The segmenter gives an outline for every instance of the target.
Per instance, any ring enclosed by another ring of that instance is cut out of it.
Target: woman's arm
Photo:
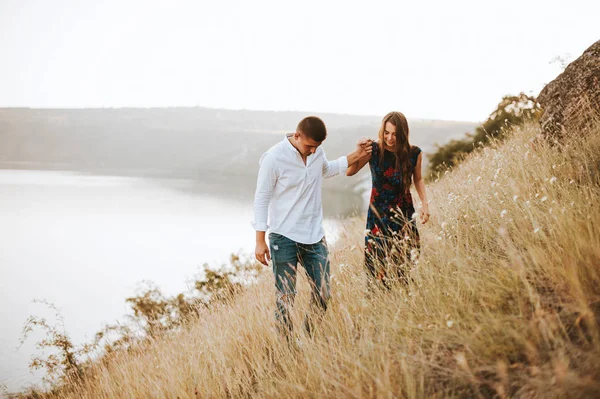
[[[346,171],[346,176],[351,176],[355,175],[359,171],[368,163],[371,157],[371,153],[368,156],[361,158],[356,162],[348,167]]]
[[[424,181],[422,177],[422,152],[418,155],[417,164],[414,171],[413,181],[414,179],[415,188],[419,197],[421,201],[421,208],[419,212],[421,220],[423,224],[428,222],[430,216],[427,197],[426,192],[425,185]]]
[[[351,176],[355,175],[359,171],[368,163],[373,153],[369,151],[365,156],[361,157],[355,162],[349,165],[346,171],[346,176]],[[368,146],[372,149],[373,142],[369,139],[360,139],[356,146]]]

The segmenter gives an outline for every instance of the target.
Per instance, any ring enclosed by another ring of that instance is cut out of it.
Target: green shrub
[[[457,140],[453,140],[441,146],[436,144],[437,150],[436,152],[428,156],[430,177],[439,173],[460,163],[466,156],[477,148],[488,144],[490,140],[497,139],[502,140],[506,135],[510,131],[516,126],[520,126],[529,121],[538,121],[540,114],[540,107],[535,98],[522,93],[515,96],[506,95],[500,102],[497,107],[489,116],[486,121],[475,130],[474,134],[467,134],[464,139]]]

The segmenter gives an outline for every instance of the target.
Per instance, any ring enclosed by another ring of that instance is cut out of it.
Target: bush
[[[465,139],[459,140],[453,140],[442,146],[436,144],[437,150],[434,154],[428,156],[429,162],[430,177],[456,165],[462,161],[466,155],[470,153],[480,146],[484,146],[494,139],[504,139],[507,133],[517,126],[521,126],[525,123],[532,120],[537,121],[540,116],[540,107],[535,98],[522,93],[516,96],[505,96],[500,102],[484,123],[476,129],[474,134],[467,134]]]
[[[178,330],[187,322],[198,318],[202,311],[217,303],[228,301],[243,291],[244,287],[255,282],[262,267],[254,259],[232,253],[229,264],[216,267],[204,264],[199,275],[195,276],[193,283],[193,292],[186,294],[182,293],[167,298],[153,282],[142,282],[136,295],[125,299],[133,313],[127,316],[128,322],[123,324],[107,325],[96,334],[92,342],[77,346],[72,341],[64,326],[64,320],[58,308],[53,304],[43,300],[33,300],[47,306],[55,312],[56,323],[52,324],[45,319],[37,316],[30,316],[24,326],[21,340],[22,344],[34,329],[42,329],[46,337],[36,344],[39,350],[49,349],[52,353],[33,356],[29,369],[46,369],[45,379],[51,386],[53,391],[59,391],[87,379],[89,367],[116,352],[128,351],[134,347],[147,341]],[[39,394],[35,389],[13,395],[14,397],[32,398]]]

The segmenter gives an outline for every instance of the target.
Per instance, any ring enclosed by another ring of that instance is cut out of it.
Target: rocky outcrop
[[[600,39],[591,46],[577,59],[568,65],[566,69],[555,79],[544,87],[537,99],[543,111],[540,121],[543,133],[546,138],[559,139],[563,136],[565,131],[581,132],[589,128],[592,123],[600,121]]]

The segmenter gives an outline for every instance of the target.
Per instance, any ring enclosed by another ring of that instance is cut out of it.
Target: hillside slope
[[[332,302],[319,331],[313,339],[297,329],[297,346],[289,346],[275,333],[273,321],[274,299],[271,274],[267,271],[261,280],[230,303],[216,308],[178,334],[151,342],[144,348],[114,357],[103,365],[98,365],[82,385],[52,396],[63,398],[134,397],[194,398],[199,397],[411,397],[592,397],[600,394],[600,215],[600,124],[586,137],[574,131],[563,145],[552,146],[534,140],[540,129],[530,126],[517,131],[505,144],[484,149],[427,188],[432,201],[433,220],[421,228],[424,251],[410,273],[412,280],[407,288],[399,286],[366,295],[361,246],[364,220],[349,220],[333,255]],[[294,319],[297,327],[308,304],[307,282],[302,278]]]

